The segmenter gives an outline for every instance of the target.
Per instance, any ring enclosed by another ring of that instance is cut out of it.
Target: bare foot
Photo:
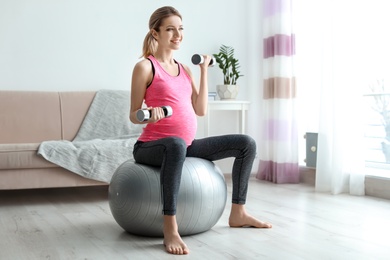
[[[232,227],[245,227],[266,228],[272,228],[272,225],[269,223],[261,221],[252,216],[247,213],[243,205],[236,204],[232,204],[232,207],[229,219],[229,226]]]
[[[163,230],[164,236],[164,242],[163,242],[167,252],[171,254],[181,255],[185,254],[189,254],[189,250],[187,246],[183,241],[180,236],[177,225],[176,218],[175,216],[171,216],[165,215],[164,218],[164,226]]]

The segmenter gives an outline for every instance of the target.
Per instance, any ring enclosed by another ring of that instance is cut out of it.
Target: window
[[[371,168],[376,172],[376,176],[379,172],[378,169],[390,170],[390,87],[387,81],[383,78],[374,80],[368,85],[367,91],[364,95],[365,107],[366,114],[364,115],[365,123],[365,139],[366,163],[367,167]],[[382,174],[387,175],[383,171]]]
[[[300,138],[300,162],[304,164],[305,152],[305,145],[304,132],[318,132],[318,123],[320,119],[317,112],[319,107],[320,81],[324,78],[320,71],[323,61],[327,60],[326,55],[333,54],[329,47],[325,34],[335,30],[333,42],[342,39],[348,39],[349,43],[354,48],[354,57],[346,55],[344,59],[349,59],[350,66],[345,66],[344,70],[351,70],[355,67],[363,68],[364,74],[355,73],[365,90],[357,88],[357,92],[361,90],[364,109],[364,123],[365,145],[360,149],[364,149],[367,170],[367,174],[386,176],[390,178],[390,158],[387,161],[384,151],[389,150],[390,157],[390,43],[390,31],[386,27],[390,22],[390,16],[386,13],[390,8],[390,2],[385,0],[355,1],[350,0],[328,1],[309,1],[295,0],[294,5],[294,26],[296,34],[296,61],[299,102]],[[349,27],[345,23],[353,24],[359,30],[353,31],[341,30]],[[343,45],[345,43],[336,42],[335,46]],[[386,143],[389,143],[389,148],[387,148]]]

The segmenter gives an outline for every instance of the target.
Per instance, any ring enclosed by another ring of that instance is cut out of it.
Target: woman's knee
[[[256,142],[251,136],[247,135],[242,135],[241,138],[242,138],[241,142],[245,145],[246,148],[249,152],[256,153]]]
[[[168,153],[169,152],[173,151],[175,153],[177,153],[183,155],[185,158],[187,148],[186,141],[185,143],[184,139],[177,137],[170,137],[166,138],[166,143],[165,145]]]

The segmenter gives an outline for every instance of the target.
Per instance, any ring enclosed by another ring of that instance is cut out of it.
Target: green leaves
[[[236,83],[239,77],[243,76],[238,69],[240,68],[239,64],[238,59],[234,58],[234,50],[231,46],[221,45],[220,49],[218,54],[213,54],[218,64],[220,69],[222,70],[224,77],[224,84],[227,85],[236,85]]]

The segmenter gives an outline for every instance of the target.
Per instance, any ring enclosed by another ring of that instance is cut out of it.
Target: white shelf
[[[240,122],[240,133],[245,134],[246,130],[245,128],[246,124],[246,113],[249,109],[250,102],[248,101],[234,100],[219,100],[217,101],[209,101],[208,104],[208,109],[207,114],[205,120],[205,126],[204,130],[205,132],[205,136],[209,136],[210,130],[209,132],[210,120],[210,113],[214,110],[235,111],[239,111],[240,113],[239,124]]]

